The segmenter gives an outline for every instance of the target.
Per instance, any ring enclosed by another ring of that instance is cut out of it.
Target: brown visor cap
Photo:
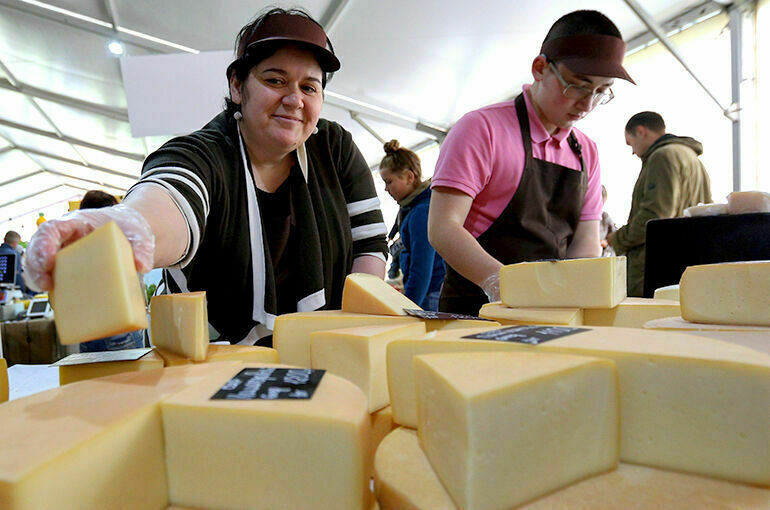
[[[263,45],[278,44],[282,42],[296,43],[307,48],[313,52],[323,72],[334,72],[340,69],[340,62],[332,51],[327,46],[327,37],[323,29],[314,21],[303,16],[291,14],[275,14],[266,18],[255,32],[247,40],[242,41],[238,49],[238,60],[248,58],[250,53],[257,50]],[[230,75],[232,68],[236,61],[228,69],[228,76]]]
[[[626,51],[626,43],[620,38],[608,35],[590,34],[560,37],[543,43],[540,53],[546,56],[549,60],[561,62],[572,72],[588,75],[619,78],[636,84],[621,64]]]

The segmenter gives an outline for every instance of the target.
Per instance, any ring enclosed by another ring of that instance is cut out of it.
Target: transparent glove
[[[500,271],[496,271],[489,275],[480,285],[481,288],[485,293],[490,303],[500,301]]]
[[[78,210],[67,214],[60,219],[43,222],[29,242],[25,255],[23,273],[25,282],[28,287],[42,291],[50,290],[53,286],[53,271],[56,255],[60,249],[83,237],[99,227],[111,221],[115,222],[125,235],[132,247],[136,269],[141,273],[149,272],[153,267],[155,243],[155,237],[148,223],[138,211],[121,203],[115,206],[97,209]]]

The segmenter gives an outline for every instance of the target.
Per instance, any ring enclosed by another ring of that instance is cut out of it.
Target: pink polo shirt
[[[467,194],[474,198],[464,226],[475,237],[480,236],[500,215],[511,200],[521,180],[525,162],[525,154],[515,106],[513,101],[492,105],[467,113],[452,128],[443,143],[432,180],[432,187],[449,187]],[[580,171],[580,160],[570,147],[567,138],[571,130],[558,130],[553,136],[548,133],[536,113],[528,96],[524,93],[530,124],[533,157]],[[581,145],[587,173],[588,185],[580,217],[581,221],[600,220],[602,215],[601,185],[598,154],[596,144],[579,130],[573,129],[578,141]],[[529,84],[522,88],[528,90]]]

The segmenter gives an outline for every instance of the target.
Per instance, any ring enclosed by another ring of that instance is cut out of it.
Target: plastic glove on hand
[[[490,303],[493,302],[500,301],[500,272],[496,271],[487,277],[480,285],[481,288],[485,293]]]
[[[27,286],[42,291],[50,290],[53,286],[53,272],[56,255],[60,249],[83,237],[99,227],[111,221],[115,222],[131,244],[137,271],[143,273],[149,272],[153,267],[155,243],[155,237],[148,223],[138,211],[122,204],[111,207],[73,211],[59,219],[43,222],[28,244],[24,260],[24,279]]]

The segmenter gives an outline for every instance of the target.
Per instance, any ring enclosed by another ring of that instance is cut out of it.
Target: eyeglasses
[[[562,92],[565,97],[572,100],[580,101],[590,97],[593,104],[598,105],[604,105],[610,102],[615,96],[610,88],[605,92],[601,92],[597,91],[573,84],[567,82],[558,70],[554,62],[550,61],[547,63],[564,88]]]

